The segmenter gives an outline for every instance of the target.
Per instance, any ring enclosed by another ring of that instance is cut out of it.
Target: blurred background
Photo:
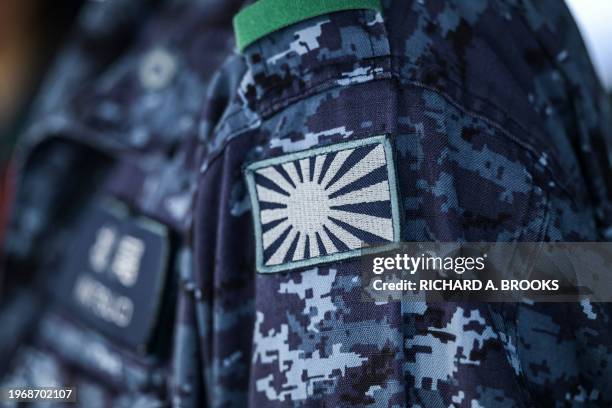
[[[32,100],[53,57],[72,27],[76,15],[82,4],[82,0],[59,0],[55,1],[33,0],[0,0],[0,241],[2,241],[2,233],[8,211],[7,207],[12,193],[10,155],[25,122]]]
[[[584,40],[595,69],[603,86],[608,90],[608,94],[612,92],[612,1],[608,0],[565,0],[572,13]]]
[[[31,100],[52,57],[69,31],[78,10],[81,5],[81,0],[61,0],[57,1],[31,0],[1,0],[0,5],[0,137],[4,148],[0,149],[0,154],[6,155],[7,145],[11,144],[26,113],[28,105]]]

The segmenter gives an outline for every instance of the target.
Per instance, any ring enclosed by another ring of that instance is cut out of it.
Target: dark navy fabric
[[[606,150],[611,128],[609,100],[600,88],[572,18],[561,1],[383,0],[383,10],[350,10],[319,16],[269,34],[240,52],[234,49],[230,19],[245,2],[220,0],[131,3],[149,11],[136,23],[133,11],[122,13],[117,0],[107,0],[90,7],[110,11],[83,15],[83,27],[93,27],[88,38],[111,39],[120,49],[77,44],[63,55],[22,147],[21,182],[8,245],[15,288],[0,310],[0,325],[11,333],[0,337],[2,386],[75,385],[79,390],[79,407],[209,406],[214,407],[316,406],[437,407],[606,407],[612,404],[611,310],[607,304],[364,302],[354,246],[358,240],[372,243],[405,241],[598,241],[612,237],[612,179]],[[70,239],[87,218],[87,208],[110,197],[129,209],[130,216],[148,218],[168,228],[172,251],[155,343],[145,350],[132,350],[46,297],[46,287],[61,271]],[[125,37],[100,22],[126,15]]]
[[[610,309],[604,304],[485,304],[392,302],[375,304],[362,301],[355,257],[331,262],[308,251],[308,266],[257,273],[257,246],[273,234],[275,224],[262,226],[256,212],[281,215],[282,208],[269,206],[253,208],[253,195],[267,195],[283,205],[283,193],[249,189],[243,167],[284,160],[311,150],[383,135],[392,144],[402,241],[561,241],[602,240],[611,224],[610,167],[603,147],[610,136],[609,110],[572,19],[561,2],[425,1],[383,1],[383,13],[366,10],[339,12],[304,21],[260,39],[238,56],[230,56],[217,75],[222,87],[206,106],[200,138],[203,149],[195,211],[196,282],[203,295],[199,308],[200,344],[210,406],[460,406],[471,407],[608,406],[612,401],[609,328]],[[270,172],[272,179],[255,181],[273,189],[295,180],[282,172]],[[287,253],[296,259],[294,248],[287,243]],[[339,254],[348,250],[334,241]]]

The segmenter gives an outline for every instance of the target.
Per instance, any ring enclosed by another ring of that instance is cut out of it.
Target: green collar
[[[380,0],[260,0],[240,11],[234,18],[233,23],[237,46],[241,52],[249,45],[268,34],[285,27],[313,17],[338,11],[354,9],[373,9],[378,11],[382,9]]]

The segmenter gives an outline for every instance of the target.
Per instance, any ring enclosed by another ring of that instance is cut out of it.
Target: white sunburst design
[[[387,156],[385,138],[377,137],[364,141],[346,143],[327,148],[317,149],[297,155],[290,155],[253,164],[246,169],[249,189],[257,213],[255,219],[258,243],[258,264],[260,270],[287,268],[313,264],[357,253],[364,245],[381,244],[395,241],[397,237],[397,213],[394,181]]]

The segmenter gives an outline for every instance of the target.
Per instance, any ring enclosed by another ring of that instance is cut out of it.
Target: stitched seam
[[[367,82],[371,82],[383,79],[388,79],[389,75],[396,79],[400,84],[406,84],[429,90],[442,96],[450,103],[458,109],[467,114],[483,121],[497,130],[513,142],[529,151],[535,161],[539,157],[537,148],[530,143],[516,137],[505,129],[496,121],[478,112],[466,108],[447,93],[436,87],[429,86],[420,82],[411,80],[397,72],[396,68],[391,68],[391,72],[385,72],[378,74],[373,74],[374,78]],[[303,99],[304,97],[338,87],[345,87],[342,85],[338,85],[337,81],[343,78],[338,78],[337,73],[332,73],[323,80],[292,96],[280,98],[260,114],[263,118],[271,115],[292,102]],[[476,98],[485,105],[485,108],[492,107],[500,112],[510,122],[520,130],[528,134],[533,134],[520,123],[515,120],[503,110],[496,107],[496,105],[488,100],[483,99],[478,95],[472,92],[464,90],[465,93]],[[575,203],[571,189],[547,166],[547,172],[557,185],[562,188],[569,198]],[[243,130],[249,128],[258,122],[254,121],[246,125],[233,131],[219,149],[219,151],[224,150],[228,143],[237,136],[231,137]],[[557,161],[556,155],[550,154],[551,160]],[[453,85],[457,85],[452,79],[448,79]],[[352,86],[362,84],[366,82],[347,85]],[[208,163],[212,163],[216,157],[214,157]],[[367,75],[361,75],[359,78],[367,77]],[[562,171],[562,166],[557,165]],[[218,156],[218,153],[213,156]]]
[[[388,323],[373,323],[373,324],[353,326],[352,325],[351,330],[355,330],[368,329],[375,327],[386,328],[391,328],[396,329],[400,327],[399,323],[394,324]],[[321,330],[321,328],[318,332],[310,331],[306,331],[306,335],[311,334],[315,334],[326,335],[330,333],[335,333],[344,332],[348,329],[346,328],[341,328],[329,330]],[[265,275],[257,275],[260,276],[267,276]]]
[[[335,81],[343,79],[340,75],[343,73],[331,69],[339,69],[343,66],[352,66],[356,64],[360,67],[376,67],[378,63],[381,66],[390,65],[389,55],[382,55],[363,58],[357,61],[349,59],[321,65],[311,69],[301,70],[294,72],[288,71],[293,75],[303,76],[309,74],[315,75],[319,74],[323,77],[318,79],[314,82],[310,82],[307,88],[295,94],[288,96],[281,95],[273,97],[272,93],[279,93],[284,90],[291,90],[296,81],[295,79],[284,80],[282,83],[266,88],[263,93],[255,102],[255,107],[262,106],[262,112],[270,111],[272,106],[277,106],[282,107],[283,101],[291,99],[297,95],[308,93],[310,89],[331,79]],[[366,74],[359,76],[368,76]],[[276,112],[270,112],[271,114]]]
[[[337,72],[331,72],[322,79],[314,83],[304,90],[289,96],[270,97],[269,95],[279,89],[290,89],[291,87],[284,84],[269,88],[264,93],[256,104],[262,107],[261,113],[262,117],[270,116],[287,105],[307,95],[323,91],[326,86],[334,87],[334,82],[341,80]],[[443,95],[463,111],[473,116],[478,115],[478,119],[484,119],[490,124],[495,124],[496,128],[506,133],[505,129],[495,120],[484,114],[464,108],[462,104],[456,101],[449,95],[437,87],[429,86],[418,81],[413,80],[400,73],[393,62],[408,60],[405,56],[387,55],[371,58],[365,58],[359,61],[360,66],[367,66],[368,60],[373,62],[368,65],[373,67],[379,60],[386,61],[391,60],[390,72],[385,73],[397,77],[400,83],[407,83],[431,90]],[[484,104],[486,109],[492,108],[522,131],[528,134],[532,134],[522,124],[518,122],[507,112],[489,99],[471,90],[462,89],[467,95],[475,98]],[[321,65],[316,69],[304,71],[305,73],[318,71],[343,64],[346,62]],[[448,82],[457,87],[462,86],[452,78],[446,78]],[[426,64],[434,68],[443,69],[437,64],[433,62]],[[380,79],[384,74],[373,74],[373,80]],[[533,152],[534,148],[530,143],[524,142],[523,147],[528,144]],[[364,78],[369,75],[365,74],[354,78]],[[560,180],[558,184],[566,188],[564,183]],[[522,141],[512,136],[515,141]],[[268,98],[271,101],[263,101]],[[457,65],[451,62],[453,66]],[[295,81],[287,81],[290,83]]]
[[[260,112],[262,117],[269,117],[285,107],[309,96],[339,87],[346,87],[346,86],[335,83],[342,78],[332,77],[320,82],[307,89],[284,99]],[[385,72],[374,74],[372,79],[366,82],[371,82],[375,80],[387,79],[391,77],[391,73]],[[365,74],[353,77],[363,79],[369,76]],[[347,85],[349,86],[354,85],[358,85],[359,83]],[[365,81],[360,83],[366,83]]]
[[[291,89],[285,84],[280,85],[267,89],[256,104],[263,108],[260,112],[262,117],[270,116],[287,105],[308,95],[324,91],[326,87],[343,86],[334,83],[342,79],[337,72],[331,72],[322,79],[313,83],[306,89],[289,96],[269,97],[270,93],[278,89]],[[429,86],[418,81],[413,80],[401,74],[392,62],[389,73],[373,74],[372,81],[379,79],[385,74],[394,76],[403,84],[412,84],[435,92],[442,95],[463,111],[486,121],[504,133],[508,132],[496,121],[481,113],[467,109],[447,93],[437,87]],[[532,134],[522,124],[518,122],[506,111],[488,99],[472,91],[464,89],[461,91],[485,104],[485,109],[491,108],[498,112],[514,125],[527,134]],[[367,61],[373,61],[369,66],[373,67],[380,60],[384,61],[407,60],[405,57],[390,55],[380,57],[361,59],[358,63],[364,62],[363,66],[368,66]],[[328,64],[319,67],[318,72],[324,68],[336,67],[342,63]],[[455,86],[461,87],[453,78],[447,78],[448,82]],[[524,142],[523,147],[530,146],[532,153],[535,148],[530,143]],[[442,69],[439,65],[431,62],[428,66]],[[369,75],[365,74],[355,77],[363,79]],[[512,136],[511,139],[523,142],[522,140]],[[564,182],[558,181],[560,185],[565,187]]]
[[[395,63],[399,61],[409,61],[411,62],[409,58],[402,55],[386,54],[384,55],[372,55],[356,61],[348,59],[335,62],[322,64],[312,68],[306,69],[297,68],[288,70],[289,74],[301,76],[308,74],[316,74],[327,69],[336,68],[343,65],[356,64],[363,66],[373,65],[378,61],[391,62],[391,73],[406,81],[417,82],[401,74],[397,68]],[[269,96],[275,92],[292,89],[291,85],[297,80],[289,79],[280,84],[266,88],[263,93],[256,102],[256,106],[259,105],[268,106],[265,110],[270,110],[269,106],[278,105],[281,105],[284,100],[289,99],[293,96]],[[486,104],[488,108],[492,108],[498,111],[506,117],[512,119],[510,114],[487,97],[471,90],[464,89],[461,84],[451,77],[444,79],[457,87],[461,87],[463,92],[473,97]],[[323,83],[331,78],[338,80],[343,78],[338,76],[339,72],[332,72],[324,78],[313,83],[309,87]],[[435,62],[426,62],[425,67],[430,67],[434,69],[447,70],[449,67],[443,67]],[[460,66],[453,61],[448,61],[449,65],[454,68],[460,68]],[[450,55],[440,51],[440,55]],[[300,94],[308,91],[300,91]],[[369,38],[371,44],[371,35]]]

